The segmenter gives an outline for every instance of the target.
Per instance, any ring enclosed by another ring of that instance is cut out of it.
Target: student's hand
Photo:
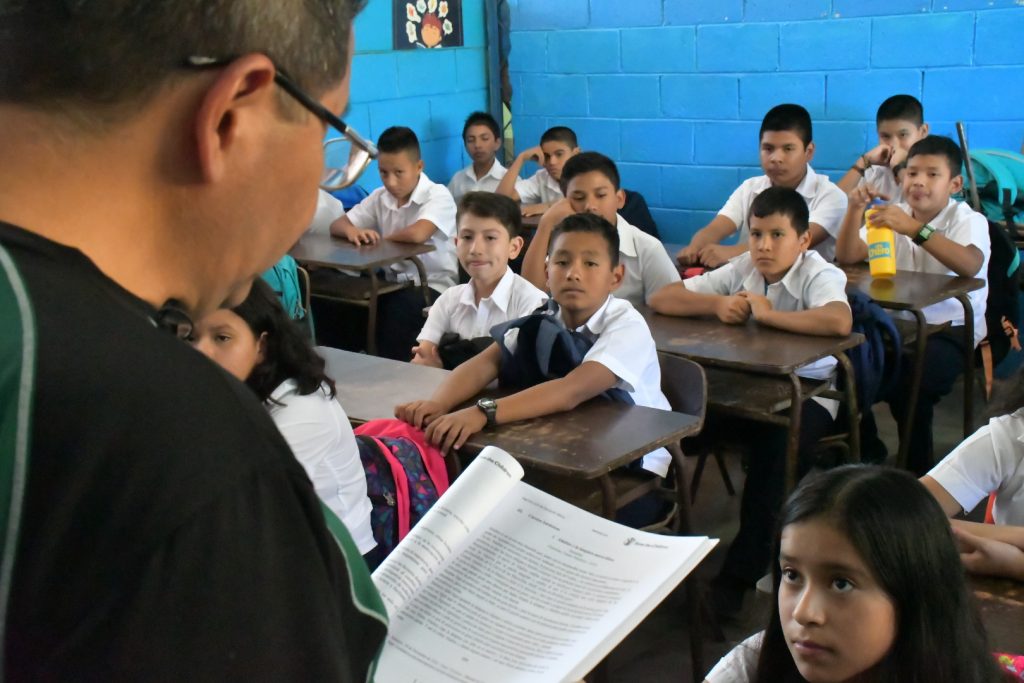
[[[747,291],[741,291],[737,295],[747,301],[750,309],[750,315],[756,320],[767,312],[773,310],[772,304],[766,296]]]
[[[550,205],[548,204],[535,204],[531,205],[522,205],[521,210],[522,216],[526,217],[540,215],[544,214],[549,209]]]
[[[486,427],[487,417],[481,410],[475,407],[471,407],[440,416],[431,422],[425,432],[426,439],[446,454],[452,449],[459,450],[471,436]]]
[[[716,315],[723,322],[729,324],[739,324],[744,322],[749,318],[751,311],[750,304],[744,297],[737,295],[722,297],[716,305]]]
[[[692,245],[688,245],[679,251],[676,255],[676,259],[680,264],[690,266],[697,264],[699,262],[700,248],[696,247]]]
[[[848,210],[854,210],[861,214],[869,203],[875,199],[881,199],[886,202],[890,197],[877,191],[871,184],[866,183],[855,187],[848,193]]]
[[[563,198],[550,205],[544,213],[544,223],[549,224],[552,229],[567,217],[576,213],[572,207],[571,203],[568,199]]]
[[[961,562],[969,573],[1018,579],[1024,579],[1024,551],[1014,545],[996,540],[977,536],[954,526],[952,531],[959,545]]]
[[[885,144],[880,144],[865,154],[863,157],[873,165],[889,165],[893,154],[894,148]]]
[[[523,162],[532,160],[538,164],[542,162],[543,156],[543,149],[539,145],[523,151],[519,155]]]
[[[372,245],[377,243],[380,239],[380,234],[373,230],[363,230],[351,225],[345,228],[344,233],[344,238],[352,243],[356,245]]]
[[[888,166],[891,168],[895,168],[906,161],[908,155],[908,151],[900,147],[894,147],[890,155],[888,162]]]
[[[438,417],[446,412],[445,407],[436,402],[429,400],[421,400],[403,404],[401,404],[395,407],[395,417],[417,428],[422,429]]]
[[[439,368],[443,368],[443,363],[439,355],[437,346],[433,344],[421,344],[412,348],[412,356],[411,363],[416,364]]]
[[[723,265],[729,261],[729,256],[726,251],[724,246],[719,244],[709,244],[700,249],[698,257],[700,264],[708,268],[717,268]]]
[[[898,233],[912,237],[916,236],[924,224],[909,215],[901,208],[895,205],[889,204],[878,208],[869,221],[869,226],[888,226]]]

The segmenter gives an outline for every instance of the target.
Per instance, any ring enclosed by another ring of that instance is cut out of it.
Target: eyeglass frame
[[[311,113],[329,126],[337,130],[352,144],[354,149],[361,151],[367,156],[358,163],[358,171],[345,173],[345,183],[327,186],[321,185],[321,189],[330,190],[342,189],[351,185],[360,177],[372,160],[378,158],[378,150],[375,144],[368,140],[300,88],[284,71],[274,64],[275,69],[274,82]],[[213,68],[225,66],[232,60],[201,56],[190,56],[185,61],[185,66],[192,68]],[[324,143],[324,146],[340,138],[335,138]]]

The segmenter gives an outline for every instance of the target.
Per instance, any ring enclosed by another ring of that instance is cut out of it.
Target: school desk
[[[305,234],[288,253],[303,266],[317,266],[365,273],[369,277],[336,278],[328,283],[315,283],[311,296],[367,307],[367,337],[366,348],[369,353],[376,353],[376,325],[378,296],[412,286],[409,282],[380,282],[378,271],[405,260],[409,260],[415,265],[424,295],[424,306],[428,305],[426,271],[418,256],[435,250],[434,245],[401,243],[381,239],[377,244],[357,246],[344,239],[322,234]]]
[[[489,444],[507,451],[525,466],[560,478],[593,482],[600,488],[605,517],[613,518],[616,504],[614,485],[609,473],[634,461],[657,448],[673,446],[699,430],[699,420],[694,416],[651,408],[627,405],[596,398],[570,411],[485,429],[471,437],[463,449],[473,454]],[[318,351],[326,362],[328,375],[336,381],[337,398],[352,423],[362,423],[373,419],[394,417],[394,407],[399,404],[429,398],[450,371],[319,346]],[[486,389],[480,396],[501,397],[501,392]]]
[[[908,415],[901,431],[897,464],[905,469],[914,412],[919,394],[921,378],[924,370],[925,348],[928,335],[948,326],[946,325],[931,326],[926,323],[923,309],[952,297],[960,302],[964,310],[965,362],[963,408],[963,429],[965,438],[973,432],[974,352],[974,314],[968,293],[985,287],[985,281],[981,279],[911,271],[898,271],[890,278],[872,278],[866,263],[842,267],[848,278],[847,291],[859,290],[884,308],[910,312],[914,317],[914,324],[910,331],[914,346]]]
[[[717,410],[751,419],[787,427],[786,479],[788,492],[796,485],[801,405],[805,399],[817,396],[840,398],[846,406],[850,426],[858,424],[855,384],[850,363],[843,351],[861,343],[864,335],[854,334],[842,337],[799,335],[759,325],[753,319],[742,325],[728,325],[712,318],[683,318],[658,314],[646,306],[639,306],[639,310],[649,325],[658,351],[681,356],[696,361],[706,368],[708,377],[708,406]],[[801,378],[795,372],[802,366],[828,356],[835,357],[846,379],[844,393],[838,393],[829,389],[827,382]],[[859,430],[850,428],[847,439],[851,459],[859,462]]]
[[[969,579],[970,586],[978,603],[981,617],[989,638],[990,648],[996,651],[1014,654],[1024,654],[1024,583],[1008,579],[971,575]]]

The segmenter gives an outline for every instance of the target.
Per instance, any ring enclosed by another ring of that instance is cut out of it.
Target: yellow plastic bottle
[[[865,219],[868,225],[867,232],[868,257],[871,277],[891,278],[896,271],[895,237],[893,230],[886,226],[872,226],[869,219],[877,210],[876,206],[881,202],[876,201],[865,211]]]

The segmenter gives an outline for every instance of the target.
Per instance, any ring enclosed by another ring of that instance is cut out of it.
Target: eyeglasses
[[[376,146],[306,93],[288,76],[279,68],[275,68],[275,83],[319,119],[342,134],[342,137],[329,140],[324,143],[325,152],[333,159],[343,155],[346,160],[344,164],[339,166],[326,166],[321,177],[320,186],[323,190],[330,191],[342,189],[354,184],[370,163],[379,154]],[[213,68],[227,65],[230,60],[199,56],[193,56],[186,59],[185,66],[193,68]],[[342,150],[348,146],[347,154]]]

